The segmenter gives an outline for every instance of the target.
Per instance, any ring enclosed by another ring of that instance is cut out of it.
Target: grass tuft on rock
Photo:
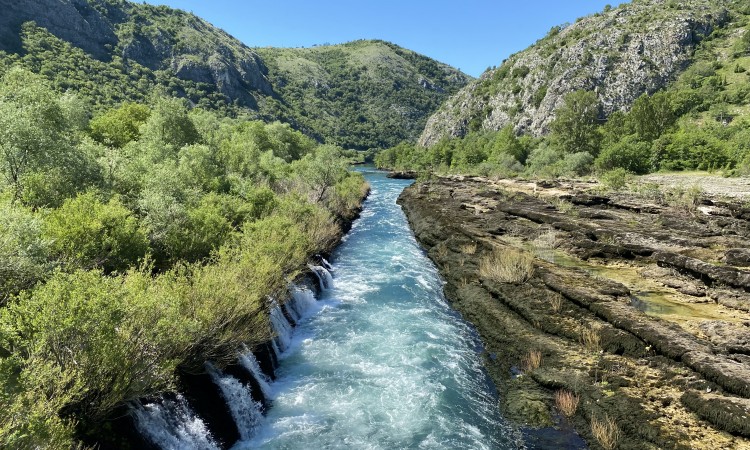
[[[612,450],[616,448],[621,435],[621,432],[614,419],[606,415],[601,420],[596,417],[592,417],[591,424],[591,430],[594,437],[601,446],[606,450]]]
[[[491,254],[481,259],[479,272],[481,277],[497,282],[510,283],[523,283],[530,279],[534,272],[533,258],[530,254],[514,249],[507,249],[503,251],[496,250]]]
[[[555,404],[557,408],[565,417],[571,417],[575,414],[580,400],[579,396],[567,390],[558,390],[555,394]]]
[[[523,371],[527,373],[539,368],[542,362],[542,356],[541,351],[537,350],[530,350],[522,359],[521,363]]]

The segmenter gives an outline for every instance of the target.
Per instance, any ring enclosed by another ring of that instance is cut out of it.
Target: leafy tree
[[[179,175],[176,163],[168,161],[153,166],[146,177],[143,189],[140,193],[137,202],[138,209],[143,216],[143,221],[148,231],[149,239],[153,246],[158,260],[164,262],[169,260],[176,261],[180,255],[190,252],[183,251],[188,243],[184,240],[185,234],[190,222],[188,211],[190,205],[196,205],[200,196],[200,190],[191,187]]]
[[[140,129],[141,139],[146,142],[156,145],[160,152],[153,156],[160,158],[174,154],[180,147],[197,143],[199,139],[199,134],[188,113],[187,107],[184,101],[176,98],[161,98],[155,104],[149,117]]]
[[[669,129],[674,123],[676,118],[672,110],[671,100],[669,95],[665,93],[658,93],[652,96],[644,94],[635,101],[628,116],[628,120],[633,123],[633,127],[639,138],[644,141],[652,141],[656,139]]]
[[[630,121],[628,115],[621,111],[616,111],[609,116],[605,124],[600,127],[602,138],[601,144],[603,148],[613,144],[617,142],[625,136],[635,133],[632,121]]]
[[[293,168],[300,184],[306,192],[310,200],[315,203],[321,203],[327,199],[330,189],[347,176],[347,170],[348,164],[341,156],[341,148],[330,145],[324,145],[317,148],[314,153],[308,155],[293,164]]]
[[[59,258],[69,268],[82,268],[87,269],[100,268],[108,272],[125,270],[144,258],[148,249],[148,241],[145,232],[134,215],[120,203],[119,199],[115,197],[107,203],[102,203],[92,191],[68,200],[58,209],[51,212],[45,221],[44,234],[51,243],[51,252]]]
[[[40,77],[22,69],[12,68],[2,78],[0,85],[0,164],[5,181],[13,190],[14,199],[22,196],[24,176],[33,170],[41,170],[55,165],[64,154],[71,151],[71,143],[66,131],[67,124],[63,110],[51,90],[46,87]]]
[[[473,167],[483,162],[487,159],[487,154],[483,146],[479,145],[475,142],[465,142],[465,145],[461,146],[454,154],[452,161],[451,167],[459,170]]]
[[[251,179],[257,174],[261,153],[269,149],[263,150],[263,139],[256,139],[256,131],[262,131],[255,127],[242,126],[236,128],[229,137],[221,142],[218,152],[218,158],[221,163],[229,174],[233,174],[241,178],[247,178]]]
[[[30,288],[37,282],[44,279],[51,267],[48,255],[49,249],[49,242],[42,236],[42,221],[28,209],[18,204],[13,205],[6,199],[0,199],[0,305],[4,304],[11,296],[24,289]]]
[[[301,133],[292,129],[288,124],[283,124],[279,122],[275,122],[265,126],[270,144],[273,149],[273,154],[287,162],[299,159],[314,149],[315,145],[314,141]]]
[[[565,96],[564,105],[557,109],[555,118],[551,124],[552,134],[551,138],[561,150],[567,153],[586,152],[595,155],[599,153],[600,136],[598,132],[599,110],[599,105],[596,92],[579,90]]]
[[[184,180],[187,185],[200,189],[206,192],[215,191],[224,191],[226,187],[223,168],[217,158],[215,153],[210,147],[200,144],[186,146],[179,150],[178,159],[178,169],[180,178]]]
[[[130,142],[136,140],[140,137],[140,127],[148,120],[150,113],[150,109],[144,105],[133,103],[125,103],[119,107],[110,110],[92,120],[89,124],[91,136],[99,143],[119,148],[123,147]]]
[[[499,154],[506,154],[511,156],[521,163],[524,163],[528,154],[528,150],[523,145],[516,135],[512,125],[507,125],[494,135],[495,136],[489,160],[492,161],[499,158]]]
[[[691,128],[689,129],[681,129],[672,134],[663,136],[655,145],[654,160],[658,162],[661,168],[669,170],[697,169],[702,170],[710,170],[722,168],[728,165],[731,161],[726,144],[715,136],[711,129],[701,128]]]

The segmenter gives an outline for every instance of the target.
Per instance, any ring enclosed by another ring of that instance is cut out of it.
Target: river
[[[389,179],[381,172],[361,168],[370,183],[372,190],[361,215],[332,257],[334,282],[296,327],[289,348],[282,354],[276,380],[271,386],[273,405],[261,421],[253,438],[235,445],[235,449],[261,448],[276,449],[391,449],[395,448],[464,449],[518,448],[522,446],[522,436],[499,417],[494,387],[482,367],[480,357],[481,345],[475,331],[450,308],[443,296],[441,279],[435,267],[418,245],[396,200],[410,181]]]

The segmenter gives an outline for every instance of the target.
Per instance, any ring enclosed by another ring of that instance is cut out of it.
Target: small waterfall
[[[272,389],[270,385],[271,381],[262,371],[258,362],[253,353],[246,349],[246,352],[240,355],[239,358],[240,363],[253,375],[260,387],[265,399],[269,400],[273,398],[272,393]]]
[[[206,368],[213,381],[220,389],[240,434],[241,440],[245,441],[252,437],[258,425],[262,419],[262,405],[252,399],[249,389],[238,380],[230,375],[223,374],[209,363],[206,363]]]
[[[314,272],[319,281],[321,289],[324,290],[329,289],[333,287],[333,279],[330,272],[324,267],[320,266],[309,265],[310,270]]]
[[[281,351],[278,346],[276,342],[276,339],[271,339],[271,343],[272,349],[274,353],[277,361],[281,354]]]
[[[270,311],[270,316],[272,327],[276,333],[280,351],[285,351],[289,346],[291,344],[292,326],[288,321],[277,303],[274,300],[273,305]]]
[[[325,268],[330,272],[334,271],[333,270],[333,266],[324,258],[322,257],[320,258],[324,268]]]
[[[288,315],[295,323],[299,321],[301,317],[300,311],[297,310],[296,306],[294,301],[287,301],[283,306]]]
[[[190,408],[184,398],[178,394],[175,399],[169,399],[163,398],[160,402],[143,404],[137,403],[130,410],[135,420],[136,426],[140,433],[159,447],[166,450],[190,450],[194,449],[219,450],[219,447],[213,439],[205,424]]]
[[[313,293],[310,290],[293,287],[291,290],[292,298],[291,302],[301,318],[305,316],[316,304],[316,300]]]

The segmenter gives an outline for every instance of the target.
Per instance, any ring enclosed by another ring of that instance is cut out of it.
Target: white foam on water
[[[209,363],[206,363],[206,368],[208,373],[215,384],[219,387],[240,434],[241,440],[245,441],[251,438],[255,433],[256,429],[262,418],[262,406],[259,402],[255,402],[252,398],[249,387],[244,385],[238,380],[230,375],[224,374]]]
[[[256,358],[252,352],[247,351],[238,357],[241,365],[251,373],[259,385],[263,395],[268,400],[273,400],[273,391],[270,378],[263,372]]]
[[[237,448],[299,449],[328,448],[388,449],[393,448],[465,449],[519,448],[518,433],[498,416],[496,396],[481,365],[476,334],[448,305],[442,294],[443,281],[412,235],[405,218],[395,201],[406,182],[385,181],[375,177],[371,182],[373,189],[361,216],[334,255],[336,284],[323,292],[314,312],[299,322],[284,352],[273,385],[274,401],[257,434]],[[312,267],[322,286],[327,287],[322,270]]]
[[[157,402],[143,404],[137,403],[131,406],[131,411],[137,428],[143,436],[163,450],[192,450],[196,449],[219,450],[218,446],[210,434],[204,423],[190,408],[184,398],[178,394],[175,399],[162,399]]]

